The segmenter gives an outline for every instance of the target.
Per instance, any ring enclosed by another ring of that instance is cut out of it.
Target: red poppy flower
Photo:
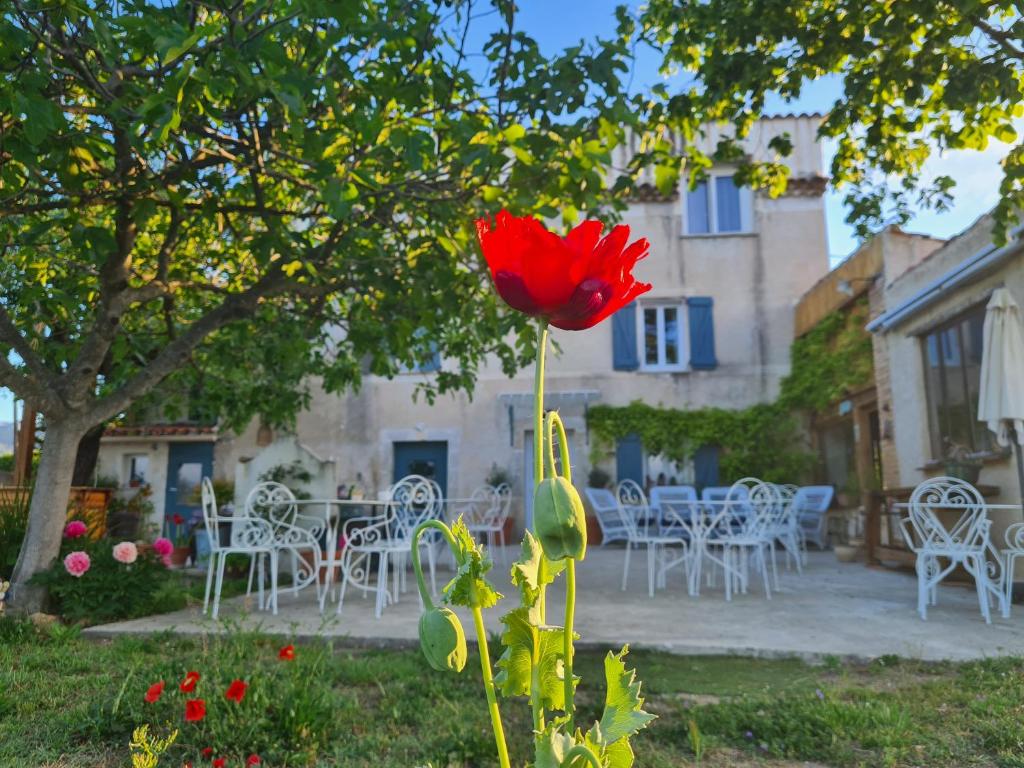
[[[549,231],[533,217],[515,217],[502,209],[493,225],[488,218],[476,221],[478,238],[498,293],[509,306],[526,314],[545,318],[551,325],[566,330],[582,330],[595,325],[651,288],[650,284],[636,282],[632,274],[633,265],[647,254],[650,243],[642,238],[627,246],[629,227],[622,224],[615,227],[602,239],[602,224],[596,220],[585,221],[575,227],[563,238]]]
[[[256,766],[261,765],[262,762],[259,756],[255,754],[251,754],[248,758],[245,765],[249,768]]]
[[[161,698],[165,685],[163,680],[153,684],[148,688],[144,698],[147,703],[154,703]]]
[[[225,697],[230,700],[240,703],[244,697],[248,686],[248,684],[241,680],[236,679],[232,681],[225,693]]]
[[[172,520],[175,525],[180,525],[184,524],[185,520],[183,516],[179,514],[173,514]]]
[[[213,753],[213,747],[206,747],[201,750],[201,753],[204,758],[210,758]]]
[[[278,656],[281,661],[293,661],[295,657],[295,650],[294,645],[290,644],[280,648]]]
[[[195,690],[196,685],[200,679],[200,673],[193,671],[189,671],[182,682],[180,683],[179,687],[182,692],[190,693]]]
[[[224,768],[226,761],[227,760],[223,757],[213,759],[212,764],[213,768]]]
[[[185,722],[196,722],[200,721],[205,717],[206,711],[205,701],[201,699],[190,699],[185,701]]]

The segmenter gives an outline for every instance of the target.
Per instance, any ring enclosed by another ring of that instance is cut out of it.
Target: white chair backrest
[[[630,538],[634,539],[646,536],[651,520],[650,509],[646,495],[638,483],[629,478],[618,483],[616,490],[616,497],[620,514],[624,525]]]
[[[441,513],[442,499],[439,485],[432,480],[419,475],[408,475],[397,482],[391,489],[390,499],[393,503],[394,517],[396,525],[395,535],[400,538],[410,538],[418,525],[429,519],[438,519]]]
[[[949,548],[973,547],[980,546],[987,535],[987,518],[984,499],[979,490],[966,481],[948,477],[936,477],[921,483],[914,489],[909,502],[909,518],[923,545],[932,547]],[[938,515],[948,509],[946,517],[958,517],[952,525],[943,524]]]
[[[615,495],[612,491],[606,488],[600,488],[586,487],[585,494],[592,508],[597,515],[609,512],[617,512],[618,506]]]
[[[467,525],[482,524],[487,524],[496,516],[498,507],[500,503],[495,488],[488,485],[477,487],[471,494],[469,500],[462,509],[462,516]]]
[[[512,490],[509,483],[501,483],[494,489],[498,505],[498,514],[500,519],[503,520],[509,516],[511,510],[512,494]]]
[[[204,527],[212,550],[220,549],[219,530],[220,518],[218,512],[216,499],[211,479],[204,476],[201,481],[201,503]]]
[[[706,501],[723,501],[727,499],[733,486],[706,486],[701,493],[701,500]]]
[[[743,516],[743,530],[748,535],[762,535],[768,527],[778,523],[783,507],[782,501],[775,487],[755,477],[746,477],[735,482],[730,488],[725,501],[736,502],[734,514],[738,513]]]
[[[660,509],[663,501],[670,502],[692,502],[697,500],[697,496],[695,488],[691,486],[657,486],[651,489],[650,496],[650,503],[652,507]]]
[[[793,502],[799,513],[809,513],[824,514],[828,509],[834,496],[834,490],[832,486],[824,485],[820,486],[803,486],[798,488]]]

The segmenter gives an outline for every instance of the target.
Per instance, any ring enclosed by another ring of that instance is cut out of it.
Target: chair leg
[[[777,571],[775,543],[773,538],[769,543],[772,575],[774,586],[777,591],[779,588],[778,571]]]
[[[381,552],[378,557],[378,587],[375,606],[375,617],[379,619],[381,617],[387,592],[388,576],[388,558],[389,556],[387,552]]]
[[[258,554],[252,554],[250,557],[250,566],[246,593],[247,597],[252,591],[253,578],[256,565],[256,559],[261,556]]]
[[[214,570],[216,568],[219,552],[216,550],[211,550],[207,565],[207,573],[203,607],[203,615],[207,614],[213,582]]]
[[[968,571],[973,571],[973,572],[981,613],[987,624],[991,624],[991,617],[989,597],[987,587],[988,581],[983,558],[978,558],[972,557],[967,559],[964,564]]]
[[[918,612],[922,620],[927,620],[927,609],[929,586],[927,583],[927,562],[924,556],[918,555],[915,564],[915,569],[917,573],[918,585]]]
[[[345,561],[345,557],[343,554],[342,565],[342,580],[339,590],[338,601],[335,615],[340,616],[342,612],[343,603],[349,578],[349,568]]]
[[[216,620],[219,615],[219,607],[223,581],[226,557],[221,557],[218,564],[218,568],[214,590],[213,603],[212,618]]]
[[[627,587],[627,583],[630,560],[630,557],[632,546],[628,541],[625,550],[622,586],[622,591],[626,591]]]
[[[278,573],[279,559],[277,550],[271,550],[270,555],[270,600],[272,607],[272,614],[276,616],[278,613]]]
[[[649,597],[653,598],[655,591],[655,562],[657,551],[657,544],[648,543],[646,547],[647,551],[647,565],[649,589]]]
[[[733,553],[731,546],[725,545],[722,549],[723,575],[724,578],[726,602],[731,602],[732,596],[732,587],[734,578],[733,571],[734,567],[732,563]]]
[[[257,577],[258,607],[260,611],[264,610],[266,606],[264,597],[265,567],[264,560],[265,554],[261,552],[253,556],[257,559]]]
[[[760,560],[766,599],[771,600],[771,590],[768,575],[767,563],[765,561],[765,557],[764,548],[759,548],[757,553]],[[774,548],[771,546],[772,558],[772,568],[776,583],[776,589],[778,588],[777,583],[777,572],[775,571]]]

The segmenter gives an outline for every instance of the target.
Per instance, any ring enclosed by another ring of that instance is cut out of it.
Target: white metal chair
[[[739,480],[731,486],[724,500],[730,512],[707,540],[707,546],[721,550],[721,562],[725,580],[726,600],[730,601],[734,591],[748,592],[749,574],[751,563],[761,574],[766,599],[771,599],[771,589],[768,575],[769,561],[777,584],[774,556],[774,542],[782,503],[774,487],[756,478],[747,477]]]
[[[814,543],[817,548],[823,550],[828,546],[827,513],[835,492],[832,486],[802,486],[797,489],[793,502],[797,514],[804,551],[808,543]]]
[[[990,540],[991,522],[987,516],[984,498],[974,486],[962,480],[948,477],[938,477],[926,481],[915,487],[907,507],[908,515],[899,520],[906,540],[916,555],[916,569],[918,580],[918,611],[922,619],[927,619],[927,604],[937,604],[937,585],[960,564],[974,579],[981,612],[987,623],[991,623],[990,601],[995,597],[1004,616],[1007,612],[1002,576],[1003,562]],[[956,519],[951,526],[944,524],[938,516],[944,511]]]
[[[248,515],[220,515],[211,480],[205,477],[201,480],[201,503],[204,526],[209,540],[210,548],[203,608],[204,615],[209,607],[212,593],[212,618],[218,618],[220,600],[227,557],[235,553],[251,557],[249,591],[252,585],[252,570],[258,560],[259,566],[258,605],[261,610],[265,608],[264,595],[264,556],[269,560],[270,572],[270,605],[274,614],[277,614],[277,573],[278,561],[272,525],[265,519]],[[221,523],[230,525],[229,541],[226,545],[221,543],[220,530]]]
[[[801,542],[799,519],[795,505],[795,496],[798,489],[794,484],[772,484],[779,499],[777,513],[773,518],[771,524],[775,539],[781,544],[786,555],[786,566],[788,571],[791,559],[795,561],[798,573],[802,575],[804,552]],[[779,588],[776,580],[775,588]]]
[[[662,535],[659,531],[660,525],[649,505],[643,491],[635,481],[627,479],[618,484],[616,492],[619,513],[627,535],[627,543],[624,559],[622,590],[626,591],[631,552],[634,547],[646,547],[649,596],[653,598],[656,587],[663,588],[665,584],[665,566],[667,562],[667,548],[673,546],[681,546],[686,553],[687,542],[680,536]]]
[[[504,563],[505,541],[504,531],[511,507],[511,488],[506,482],[496,487],[487,485],[476,489],[473,493],[469,502],[460,511],[469,531],[475,535],[484,535],[489,550],[496,552],[499,559]]]
[[[619,511],[619,507],[614,493],[608,489],[588,487],[584,491],[602,534],[601,547],[613,541],[628,541],[628,534]]]
[[[303,514],[298,511],[299,503],[292,491],[281,483],[268,481],[259,483],[251,489],[246,499],[246,511],[248,515],[265,519],[271,524],[273,531],[273,544],[278,554],[278,561],[282,554],[290,557],[293,596],[311,583],[315,585],[318,601],[320,596],[320,577],[322,569],[321,542],[327,527],[326,513],[323,517]],[[250,567],[250,580],[253,574]]]
[[[650,507],[657,517],[659,525],[659,534],[666,536],[681,536],[686,537],[690,534],[680,529],[678,512],[688,510],[693,502],[697,502],[697,496],[695,488],[691,486],[654,486],[650,492]],[[669,509],[675,509],[677,514],[669,514]]]
[[[1003,568],[1004,592],[1003,617],[1008,619],[1012,602],[1013,579],[1016,560],[1024,556],[1024,522],[1012,524],[1006,529],[1004,536],[1007,546],[1003,553],[1004,559]]]

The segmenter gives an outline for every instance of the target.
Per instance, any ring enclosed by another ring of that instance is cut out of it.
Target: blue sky
[[[1009,150],[1009,145],[993,143],[983,152],[961,151],[933,157],[925,168],[930,176],[946,174],[956,179],[955,202],[951,211],[939,214],[928,211],[920,212],[904,229],[940,237],[949,237],[963,230],[997,202],[1000,173],[999,163]],[[544,51],[552,52],[596,36],[610,37],[614,30],[614,9],[622,0],[519,0],[520,13],[516,24],[532,35]],[[858,246],[852,230],[844,221],[846,215],[840,194],[830,191],[826,195],[826,212],[830,253],[834,262],[850,254]],[[779,99],[768,103],[772,112],[802,112],[827,111],[840,92],[834,81],[821,81],[809,84],[801,99],[787,103]],[[641,54],[633,72],[633,87],[649,86],[660,81],[656,57]],[[10,420],[11,394],[0,387],[0,421]],[[827,145],[823,147],[826,168],[833,149]]]

